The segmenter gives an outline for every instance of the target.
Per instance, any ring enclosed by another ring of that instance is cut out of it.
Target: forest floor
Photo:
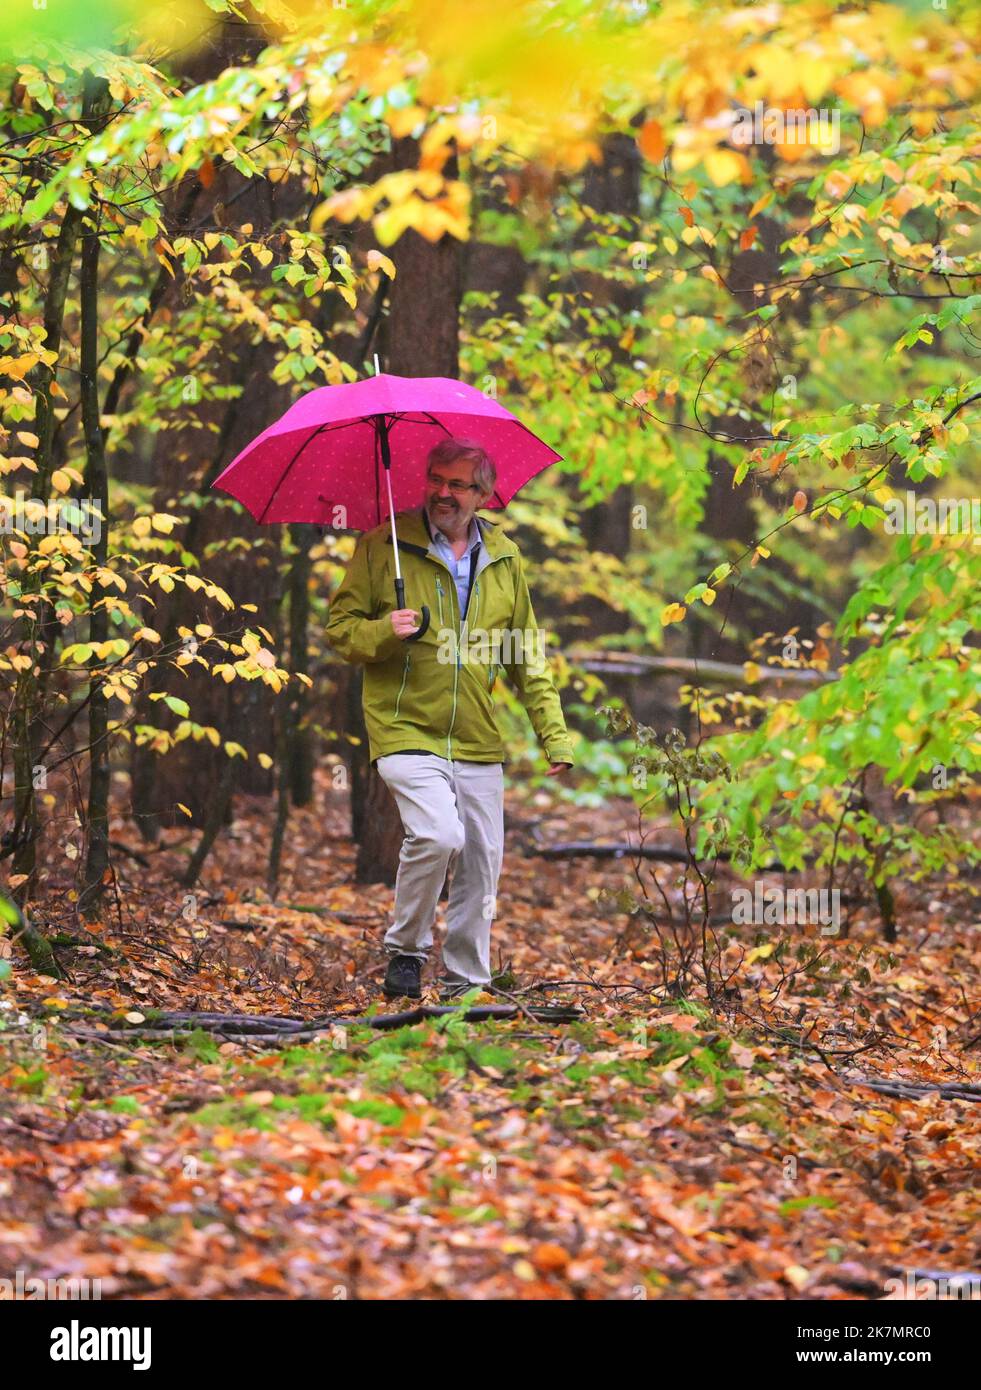
[[[507,792],[507,843],[493,943],[515,979],[508,992],[528,1011],[541,1002],[578,1004],[581,1018],[556,1025],[531,1016],[471,1023],[451,1014],[385,1032],[359,1022],[291,1046],[224,1040],[201,1027],[178,1040],[147,1037],[157,1009],[315,1019],[392,1012],[380,989],[391,888],[355,886],[346,796],[319,785],[315,810],[292,812],[277,902],[264,892],[269,803],[247,803],[219,840],[193,895],[174,887],[195,836],[173,831],[148,850],[122,818],[111,834],[144,858],[115,852],[118,895],[86,944],[58,947],[64,980],[34,975],[17,948],[0,991],[0,1267],[30,1276],[99,1278],[103,1297],[638,1299],[642,1298],[867,1299],[945,1295],[939,1278],[978,1272],[980,1059],[975,908],[966,890],[895,884],[900,940],[884,944],[872,901],[854,909],[847,939],[816,940],[826,959],[812,970],[777,963],[749,928],[726,953],[740,963],[723,1015],[665,996],[654,942],[640,919],[606,908],[599,893],[633,879],[626,861],[547,861],[532,852],[538,842],[623,839],[633,826],[628,802],[585,810],[516,788]],[[674,901],[671,865],[656,866]],[[901,1096],[868,1084],[900,1083]],[[715,907],[730,910],[725,882]]]

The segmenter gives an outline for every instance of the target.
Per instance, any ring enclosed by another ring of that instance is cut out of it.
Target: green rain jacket
[[[507,752],[495,719],[493,689],[498,676],[504,675],[517,690],[547,761],[574,763],[571,742],[534,614],[519,548],[492,523],[477,517],[481,538],[471,582],[465,624],[461,627],[457,587],[447,564],[432,548],[428,518],[422,507],[395,514],[407,606],[419,611],[424,603],[431,609],[430,627],[419,641],[404,641],[393,632],[389,615],[395,608],[395,572],[390,520],[361,536],[342,582],[332,598],[325,635],[330,646],[349,663],[364,664],[363,705],[371,759],[409,749],[424,749],[447,759],[481,762],[507,761]]]

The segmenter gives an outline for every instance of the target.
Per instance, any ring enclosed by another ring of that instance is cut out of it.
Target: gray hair
[[[461,460],[473,463],[473,481],[479,487],[481,494],[490,495],[494,490],[497,478],[496,468],[488,453],[476,442],[462,439],[446,438],[433,447],[428,455],[427,468],[447,466]]]

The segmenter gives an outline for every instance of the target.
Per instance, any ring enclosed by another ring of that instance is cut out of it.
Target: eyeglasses
[[[461,496],[472,490],[479,491],[478,485],[457,479],[446,480],[437,475],[427,474],[427,480],[430,485],[437,490],[442,488],[444,484],[449,487],[452,494],[456,496]]]

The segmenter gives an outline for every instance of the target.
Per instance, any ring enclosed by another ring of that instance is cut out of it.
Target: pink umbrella
[[[531,478],[561,457],[497,402],[465,383],[445,377],[411,378],[382,374],[365,380],[314,389],[293,404],[278,421],[265,430],[228,465],[212,485],[241,501],[258,523],[309,522],[331,529],[338,514],[344,520],[336,529],[366,531],[390,517],[395,555],[397,607],[406,607],[394,519],[396,511],[417,505],[423,490],[428,452],[443,437],[459,437],[481,445],[495,461],[497,483],[486,509],[502,509]],[[422,623],[406,640],[418,640],[429,625],[429,610],[421,607]]]

